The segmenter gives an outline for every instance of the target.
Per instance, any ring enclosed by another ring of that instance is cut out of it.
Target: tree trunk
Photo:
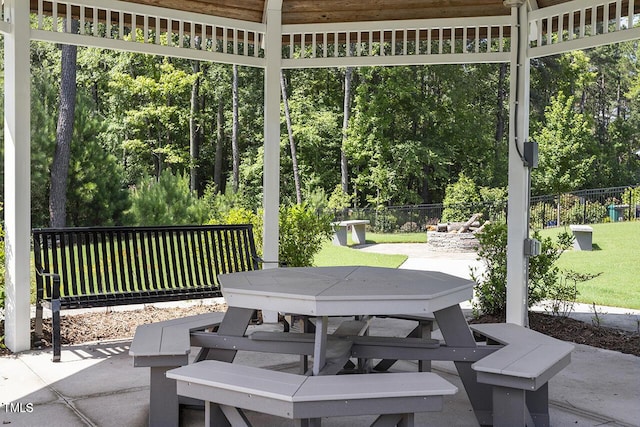
[[[344,91],[343,116],[341,153],[341,184],[342,190],[345,194],[349,194],[349,189],[348,160],[346,155],[345,148],[347,137],[347,132],[351,109],[351,91],[353,71],[353,67],[347,67],[345,72]]]
[[[216,135],[217,133],[215,148],[214,178],[214,182],[217,192],[224,192],[222,177],[223,158],[224,138],[224,102],[222,96],[218,101],[216,125]]]
[[[302,204],[302,199],[301,189],[297,159],[297,153],[295,143],[293,136],[291,120],[289,109],[285,77],[281,69],[280,76],[280,81],[285,114],[286,121],[290,146],[293,169],[293,173],[297,204]]]
[[[238,66],[233,64],[232,100],[233,106],[232,144],[232,160],[233,182],[233,189],[234,193],[237,193],[239,189],[239,177],[240,155],[238,141],[239,119],[239,106],[238,83]]]
[[[190,105],[190,117],[189,121],[190,133],[190,188],[192,192],[199,192],[200,182],[199,184],[198,170],[198,166],[200,151],[200,139],[201,129],[198,123],[197,117],[199,112],[200,102],[199,103],[200,93],[200,76],[198,75],[194,81],[192,87]],[[194,74],[198,74],[200,71],[200,61],[196,60],[192,62],[192,67]]]
[[[56,134],[56,147],[51,168],[51,181],[49,205],[51,227],[64,227],[66,223],[67,184],[71,150],[71,142],[73,134],[77,87],[76,82],[77,46],[73,45],[62,45],[61,76],[59,103],[59,111]],[[77,33],[79,26],[78,21],[73,20],[71,27],[73,33]],[[66,20],[64,26],[66,27]]]

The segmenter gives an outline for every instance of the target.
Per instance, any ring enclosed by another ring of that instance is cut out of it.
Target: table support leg
[[[218,329],[219,335],[236,336],[243,336],[246,332],[247,328],[255,310],[235,307],[229,307]],[[195,361],[210,360],[216,360],[228,362],[233,362],[237,351],[235,350],[207,349],[201,349]]]
[[[219,405],[220,408],[225,417],[229,420],[231,426],[236,427],[253,427],[249,421],[241,410],[237,408],[231,406],[225,405]],[[206,422],[205,425],[209,425]],[[211,426],[213,427],[213,423]]]
[[[397,359],[383,359],[378,362],[373,368],[374,371],[383,372],[389,370],[397,361]],[[407,338],[423,338],[422,333],[422,327],[419,323],[407,336]],[[428,363],[430,367],[430,361],[418,361]],[[421,366],[424,367],[424,365]]]
[[[313,374],[315,376],[319,375],[326,362],[327,333],[328,317],[326,316],[318,316],[316,319],[314,347]]]
[[[255,310],[233,307],[229,307],[226,312],[218,329],[218,333],[222,335],[235,336],[244,336]],[[195,360],[197,362],[204,360],[218,360],[232,363],[237,353],[237,350],[228,350],[201,348]],[[224,415],[222,415],[222,409],[217,405],[209,402],[205,402],[205,425],[220,427],[230,425]],[[175,393],[175,382],[174,380],[174,395]]]
[[[477,419],[480,425],[490,425],[493,423],[492,418],[492,393],[490,385],[478,383],[476,374],[471,367],[472,362],[454,362],[460,378],[463,384]],[[434,314],[439,326],[446,344],[450,346],[476,348],[476,343],[470,330],[466,320],[459,305],[455,305],[436,312]]]
[[[419,321],[418,327],[418,337],[422,339],[431,339],[433,328],[433,321],[425,322]],[[419,372],[430,372],[432,365],[430,360],[418,360],[418,368]]]
[[[414,427],[414,416],[413,412],[408,414],[387,414],[379,416],[370,427]]]
[[[210,402],[205,402],[205,427],[231,427],[230,422],[224,414],[220,406],[214,403]]]

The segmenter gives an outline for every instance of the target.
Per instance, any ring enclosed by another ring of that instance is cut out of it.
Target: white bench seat
[[[573,345],[521,326],[507,323],[470,324],[471,329],[488,339],[488,344],[495,342],[505,346],[472,364],[472,368],[477,374],[478,383],[493,385],[493,408],[494,426],[524,425],[549,426],[548,397],[548,381],[570,363]]]
[[[218,404],[233,427],[250,425],[238,409],[245,409],[289,419],[307,419],[338,416],[377,415],[394,415],[408,426],[413,424],[413,413],[442,410],[443,396],[455,394],[458,388],[434,373],[395,373],[352,375],[306,376],[216,361],[208,360],[175,369],[167,372],[167,377],[176,380],[179,395],[205,400],[206,425],[211,425],[212,403]]]
[[[133,367],[150,367],[150,400],[149,425],[178,425],[179,419],[179,401],[178,396],[175,392],[175,381],[166,378],[165,372],[170,369],[188,364],[191,350],[190,337],[191,332],[215,328],[220,325],[225,314],[224,312],[213,312],[203,314],[174,319],[137,326],[129,352],[134,360]]]

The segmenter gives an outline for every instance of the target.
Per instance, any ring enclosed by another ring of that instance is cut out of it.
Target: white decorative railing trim
[[[166,49],[172,49],[172,56],[195,58],[204,57],[224,58],[221,62],[263,66],[264,51],[262,43],[266,29],[264,24],[248,22],[200,14],[112,0],[38,0],[37,21],[37,29],[33,31],[34,37],[44,40],[91,46],[100,46],[123,50],[130,50],[144,53],[169,54]],[[79,31],[75,34],[71,34],[71,18],[79,20]],[[176,49],[182,49],[191,53],[176,53]]]
[[[531,57],[547,56],[576,49],[582,49],[604,44],[621,42],[637,38],[637,29],[632,26],[640,17],[635,11],[636,0],[629,0],[626,5],[622,0],[577,0],[532,11],[529,15],[530,45],[529,52]]]

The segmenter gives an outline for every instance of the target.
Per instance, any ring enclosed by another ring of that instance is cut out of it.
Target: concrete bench
[[[373,425],[390,425],[414,426],[414,412],[442,411],[443,396],[456,394],[458,388],[433,373],[398,373],[351,375],[306,376],[216,361],[203,361],[166,372],[167,376],[177,382],[178,395],[205,400],[205,425],[218,425],[214,404],[219,404],[222,412],[232,427],[246,427],[251,425],[242,410],[250,410],[293,420],[318,419],[325,417],[372,415],[381,415]]]
[[[366,241],[366,226],[371,222],[368,220],[349,220],[345,221],[335,222],[331,224],[334,230],[333,243],[334,245],[345,246],[347,245],[347,228],[351,226],[352,232],[352,240],[354,244],[364,244]]]
[[[477,372],[477,382],[493,385],[493,412],[494,426],[513,426],[518,425],[549,426],[548,393],[548,381],[570,363],[573,345],[518,325],[505,323],[470,325],[472,330],[486,338],[488,344],[497,343],[505,346],[474,363],[471,368]]]
[[[574,238],[574,242],[573,246],[575,250],[582,251],[592,251],[592,237],[593,229],[591,226],[583,225],[570,225],[570,230],[572,231]]]
[[[179,421],[179,404],[175,381],[166,378],[165,371],[189,364],[189,355],[191,351],[190,332],[216,328],[220,325],[225,313],[221,312],[214,312],[142,325],[137,327],[129,352],[134,359],[134,367],[150,367],[150,401],[149,426],[173,425],[177,426]]]

